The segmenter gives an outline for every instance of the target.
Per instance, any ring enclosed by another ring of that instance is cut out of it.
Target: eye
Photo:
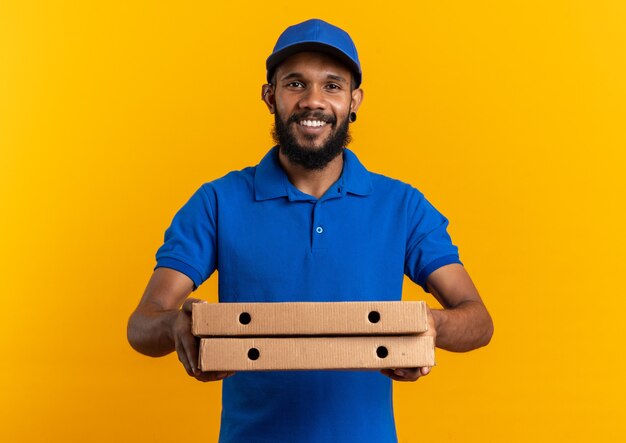
[[[293,81],[291,82],[290,82],[285,86],[289,87],[300,88],[304,87],[303,83],[302,83],[298,81]]]
[[[341,89],[341,86],[335,83],[331,83],[327,85],[327,88],[333,90],[337,90]]]

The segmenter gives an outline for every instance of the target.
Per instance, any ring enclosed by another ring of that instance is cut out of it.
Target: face
[[[275,114],[274,138],[289,160],[310,169],[322,169],[331,160],[340,154],[349,141],[348,126],[349,113],[358,109],[362,98],[362,89],[351,90],[351,73],[349,69],[328,55],[314,52],[302,52],[291,56],[277,67],[274,78],[275,84],[273,88],[264,87],[264,91],[269,90],[263,97],[270,111]]]

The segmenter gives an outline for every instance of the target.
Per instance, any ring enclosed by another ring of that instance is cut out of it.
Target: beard
[[[325,115],[322,113],[311,113],[309,112],[292,115],[285,124],[282,118],[276,111],[275,116],[275,122],[272,132],[272,136],[275,143],[279,145],[280,150],[287,158],[291,163],[299,165],[309,170],[321,170],[325,168],[327,164],[343,152],[343,148],[349,144],[351,140],[348,128],[349,122],[347,116],[339,126],[329,136],[320,147],[304,147],[297,142],[294,134],[294,130],[289,126],[293,123],[296,123],[302,120],[315,119],[324,121],[328,124],[336,125],[337,121],[331,116]],[[316,136],[304,136],[308,140],[314,141]]]

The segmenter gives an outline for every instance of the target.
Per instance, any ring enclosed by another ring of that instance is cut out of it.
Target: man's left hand
[[[380,372],[385,375],[396,381],[416,381],[422,376],[428,375],[430,373],[431,367],[423,367],[419,368],[409,368],[387,369],[380,370]],[[434,317],[429,307],[427,305],[428,330],[421,335],[433,337],[433,342],[436,343],[436,338],[437,334],[436,330]]]

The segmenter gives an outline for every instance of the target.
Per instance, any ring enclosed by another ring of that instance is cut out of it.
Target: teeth
[[[316,120],[304,120],[299,122],[300,125],[311,127],[320,127],[325,125],[326,123],[327,122]]]

